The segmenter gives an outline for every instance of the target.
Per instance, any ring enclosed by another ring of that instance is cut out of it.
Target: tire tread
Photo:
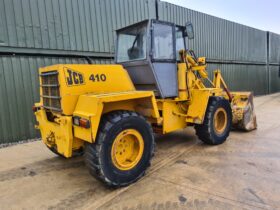
[[[101,146],[104,140],[105,140],[106,134],[114,125],[123,119],[129,117],[138,117],[147,122],[145,118],[141,115],[135,112],[129,111],[114,111],[103,116],[100,123],[100,126],[95,143],[86,143],[85,156],[85,161],[88,168],[90,172],[94,177],[103,182],[108,186],[117,188],[118,187],[126,186],[136,181],[142,177],[145,173],[145,171],[144,171],[137,177],[132,181],[131,182],[123,183],[117,183],[112,181],[107,178],[106,177],[102,169],[101,164],[100,154],[101,152]],[[154,152],[155,144],[153,140],[153,145],[151,153],[151,157],[153,157],[154,156]],[[153,133],[151,125],[148,122],[149,126],[150,132]],[[150,158],[147,168],[150,166],[151,159]]]
[[[211,132],[211,116],[214,110],[216,105],[219,101],[225,100],[227,100],[221,97],[210,97],[206,113],[203,124],[197,125],[195,125],[196,134],[199,138],[201,140],[205,143],[211,145],[215,145],[223,143],[224,142],[215,142],[215,137],[213,136],[213,132]],[[225,137],[226,140],[229,135],[229,132],[226,132]],[[231,112],[230,114],[230,119],[227,119],[231,121]]]

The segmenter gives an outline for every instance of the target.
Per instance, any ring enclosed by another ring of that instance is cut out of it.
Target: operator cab
[[[173,23],[162,21],[151,19],[153,20],[146,20],[136,24],[117,30],[116,63],[122,64],[128,72],[135,86],[139,90],[153,90],[158,98],[178,97],[178,93],[177,62],[180,60],[179,55],[179,50],[186,49],[185,37],[193,38],[193,31],[191,23],[187,23],[186,27],[178,26]]]

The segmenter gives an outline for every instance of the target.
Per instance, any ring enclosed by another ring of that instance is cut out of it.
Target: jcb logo
[[[84,78],[83,74],[69,69],[65,69],[65,72],[67,85],[71,86],[72,85],[80,85],[86,83],[84,82]]]

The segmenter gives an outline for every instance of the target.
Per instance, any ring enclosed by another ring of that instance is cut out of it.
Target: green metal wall
[[[239,62],[261,63],[265,64],[266,60],[266,55],[267,43],[266,32],[223,19],[175,5],[165,2],[159,2],[159,18],[162,20],[173,22],[179,25],[185,25],[186,20],[192,22],[194,27],[195,37],[194,39],[189,41],[189,47],[193,49],[201,56],[206,56],[210,60],[215,60],[227,62],[231,61],[232,62],[238,61]]]
[[[279,92],[280,90],[280,35],[273,33],[269,32],[268,34],[269,50],[269,56],[268,60],[269,66],[269,92],[272,93]]]
[[[0,46],[31,48],[59,50],[84,51],[109,53],[113,51],[114,47],[114,31],[117,29],[147,18],[155,18],[155,0],[0,0]]]
[[[220,69],[225,80],[231,91],[254,91],[255,96],[256,95],[263,95],[267,93],[267,87],[266,87],[268,79],[267,71],[263,65],[257,65],[235,64],[218,64],[210,63],[212,64],[208,64],[208,71],[210,74],[210,78],[213,78],[213,70],[218,69]],[[242,81],[244,82],[239,82]]]
[[[269,63],[272,64],[280,65],[280,35],[270,32],[269,33]]]
[[[0,0],[0,125],[0,144],[38,137],[38,133],[32,128],[35,122],[31,107],[39,98],[38,69],[40,67],[58,63],[86,63],[82,56],[90,56],[95,63],[112,63],[114,50],[115,30],[128,25],[145,19],[158,17],[162,20],[170,21],[183,26],[186,20],[193,22],[195,31],[195,39],[188,42],[188,46],[196,51],[199,56],[207,56],[209,64],[208,69],[211,76],[214,69],[221,69],[227,82],[232,90],[244,90],[253,91],[258,95],[280,91],[280,76],[279,72],[280,56],[280,38],[278,34],[270,33],[228,21],[168,3],[155,0]]]
[[[270,89],[270,93],[272,93],[279,92],[280,90],[280,65],[274,66],[270,65],[269,68],[270,83],[269,81]]]

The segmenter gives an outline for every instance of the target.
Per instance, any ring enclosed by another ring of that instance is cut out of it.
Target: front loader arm
[[[221,74],[221,71],[219,70],[215,70],[214,73],[213,84],[215,88],[221,88],[221,85],[229,98],[230,103],[232,100],[232,96],[223,78]]]
[[[221,97],[227,98],[231,105],[233,117],[233,127],[243,130],[249,131],[257,128],[256,116],[255,114],[253,102],[253,93],[249,92],[230,92],[228,87],[225,81],[222,76],[221,71],[218,69],[214,71],[214,76],[213,81],[210,80],[206,69],[207,66],[205,57],[201,57],[197,58],[194,53],[194,52],[186,50],[180,50],[181,62],[178,66],[179,76],[179,86],[185,87],[184,86],[181,75],[184,73],[186,74],[186,80],[188,84],[193,84],[187,86],[188,91],[192,92],[197,89],[202,91],[208,89],[204,83],[205,80],[209,81],[213,88],[213,90],[221,90],[222,92]],[[186,98],[186,95],[181,91],[178,97],[183,99]],[[186,70],[184,71],[182,64],[186,64]],[[189,93],[187,99],[191,100],[191,96]],[[185,97],[180,97],[184,95]]]

